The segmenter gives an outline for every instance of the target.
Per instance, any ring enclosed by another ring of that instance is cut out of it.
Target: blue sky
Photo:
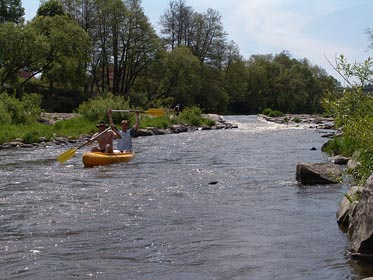
[[[284,50],[289,52],[295,59],[307,58],[312,63],[320,66],[344,84],[338,75],[327,62],[324,55],[328,57],[330,61],[334,61],[335,56],[343,54],[347,57],[349,62],[361,62],[373,54],[373,50],[368,49],[369,42],[368,37],[365,33],[367,28],[373,29],[373,18],[371,14],[373,10],[373,0],[229,0],[185,0],[186,4],[198,12],[202,13],[211,8],[219,12],[222,17],[222,23],[228,35],[228,39],[236,42],[243,57],[247,58],[255,54],[278,54]],[[157,30],[160,16],[168,9],[170,0],[142,0],[142,5],[145,13],[149,18],[155,29]],[[26,15],[26,20],[30,20],[34,17],[39,6],[40,0],[22,0]]]

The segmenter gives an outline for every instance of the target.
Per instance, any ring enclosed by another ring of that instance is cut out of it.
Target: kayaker
[[[113,128],[108,130],[97,138],[94,140],[98,142],[99,146],[97,147],[92,147],[91,151],[94,152],[113,153],[113,139],[121,138],[121,135],[114,126],[111,127]],[[106,130],[107,129],[107,125],[104,121],[100,121],[96,126],[98,128],[98,132],[91,137],[93,138],[100,133]],[[88,143],[91,144],[93,143]]]
[[[132,128],[128,129],[128,120],[124,119],[122,120],[120,124],[121,130],[117,132],[119,132],[121,136],[118,140],[117,145],[117,149],[121,152],[132,152],[132,137],[134,137],[136,132],[139,128],[139,116],[140,112],[136,110],[135,114],[136,118],[136,122],[134,126]],[[115,127],[113,123],[112,116],[112,112],[110,108],[108,111],[109,120],[110,124],[111,127]]]

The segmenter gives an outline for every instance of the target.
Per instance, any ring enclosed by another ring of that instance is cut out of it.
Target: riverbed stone
[[[172,125],[170,128],[170,129],[172,132],[178,134],[176,133],[181,133],[188,132],[188,127],[183,125]]]
[[[350,239],[350,251],[352,256],[358,258],[365,259],[373,262],[373,175],[371,175],[367,181],[361,194],[361,197],[359,201],[355,206],[351,212],[349,217],[350,221],[348,230],[348,234]]]
[[[24,143],[21,141],[12,141],[7,144],[11,145],[9,146],[13,148],[15,147],[18,147]]]
[[[336,165],[329,163],[298,163],[296,167],[296,180],[301,183],[306,185],[321,184],[332,184],[339,183],[342,173],[340,169]]]
[[[33,148],[34,148],[34,145],[33,144],[29,144],[23,143],[19,146],[22,148],[28,149]]]

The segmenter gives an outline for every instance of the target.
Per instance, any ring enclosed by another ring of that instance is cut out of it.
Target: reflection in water
[[[2,176],[0,198],[0,273],[6,279],[174,279],[268,279],[276,275],[275,279],[359,279],[372,273],[365,264],[350,261],[344,256],[348,243],[346,235],[338,229],[335,218],[338,202],[347,186],[316,186],[300,188],[295,181],[295,166],[298,161],[319,162],[325,160],[319,149],[324,142],[319,131],[288,127],[256,121],[255,116],[226,117],[238,123],[239,130],[201,131],[190,133],[138,138],[133,142],[137,154],[131,163],[86,169],[81,165],[81,150],[63,166],[54,159],[68,147],[28,150],[0,150],[0,168]],[[315,146],[318,151],[310,151]]]

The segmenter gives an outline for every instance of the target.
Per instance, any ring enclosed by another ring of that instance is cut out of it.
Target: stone
[[[349,216],[350,222],[348,230],[348,234],[350,241],[350,250],[352,257],[373,261],[373,175],[371,175],[366,182],[359,201],[355,206],[351,212]]]
[[[296,180],[300,183],[309,185],[318,184],[332,184],[339,183],[342,173],[340,169],[333,164],[329,163],[298,163],[296,169]]]
[[[351,206],[351,204],[357,201],[361,197],[361,193],[363,189],[363,187],[357,186],[353,186],[347,191],[346,195],[344,195],[339,204],[339,207],[336,214],[337,220],[338,225],[346,227],[348,227],[349,223],[349,213]]]
[[[342,165],[346,165],[350,159],[349,157],[346,157],[338,155],[339,156],[335,156],[331,158],[332,163]]]

